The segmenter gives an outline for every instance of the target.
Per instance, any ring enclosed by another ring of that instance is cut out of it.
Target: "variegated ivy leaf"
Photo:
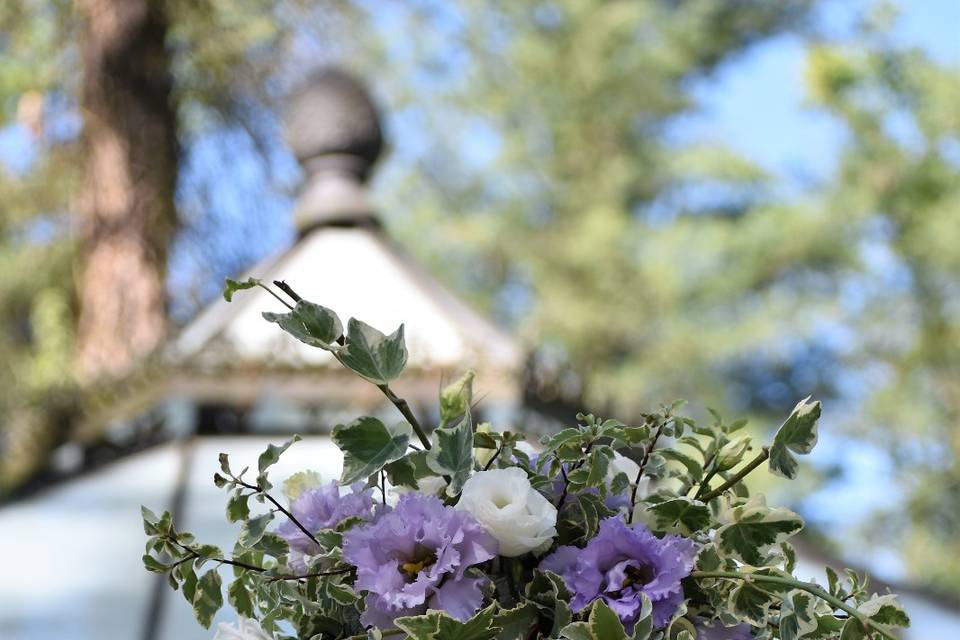
[[[194,593],[193,604],[194,615],[199,623],[205,628],[210,628],[213,617],[223,604],[222,581],[216,569],[210,569],[197,582]]]
[[[667,531],[677,526],[684,535],[689,535],[706,527],[710,524],[711,516],[709,507],[703,503],[685,496],[675,498],[651,505],[646,509],[652,517],[652,528],[657,531]]]
[[[494,617],[492,626],[501,628],[497,636],[497,640],[511,640],[524,639],[528,637],[532,626],[537,620],[537,608],[530,603],[524,603],[512,609],[499,611]]]
[[[816,615],[816,598],[807,592],[799,590],[795,590],[790,592],[784,597],[781,608],[779,629],[780,633],[780,640],[797,640],[815,632],[818,626]]]
[[[346,346],[336,354],[341,363],[362,377],[375,384],[386,384],[399,376],[407,362],[407,353],[404,336],[404,324],[388,336],[359,320],[351,318],[348,323]]]
[[[869,600],[859,605],[858,610],[865,615],[873,622],[889,626],[909,627],[910,623],[910,618],[897,600],[895,595],[888,594],[886,595],[875,595]]]
[[[269,512],[260,516],[246,520],[241,530],[238,541],[243,547],[252,547],[259,542],[265,533],[267,527],[273,519],[273,513]]]
[[[341,347],[336,343],[344,331],[340,320],[336,313],[326,307],[300,299],[291,312],[285,313],[276,313],[266,312],[262,313],[263,318],[269,322],[276,323],[286,332],[307,345],[327,350],[335,350]]]
[[[766,626],[770,608],[778,599],[755,582],[744,580],[731,591],[729,599],[729,606],[733,613],[741,620],[758,627]]]
[[[385,465],[402,457],[406,451],[411,431],[410,426],[404,423],[398,426],[396,431],[392,432],[377,418],[363,417],[347,425],[337,425],[332,432],[332,438],[344,455],[343,469],[340,482],[345,486],[364,479],[377,472]]]
[[[228,589],[228,603],[242,616],[254,618],[254,599],[251,595],[242,579],[236,579],[230,585]]]
[[[773,546],[785,541],[803,528],[804,522],[801,517],[788,509],[767,507],[762,498],[758,496],[745,504],[731,509],[725,517],[731,522],[723,526],[717,532],[716,539],[722,552],[737,558],[750,565],[759,566],[763,564],[768,550]]]
[[[299,435],[294,435],[292,438],[281,445],[268,445],[264,452],[258,457],[258,467],[259,473],[257,479],[257,483],[261,490],[265,491],[269,490],[272,486],[267,479],[267,470],[277,462],[282,454],[293,444],[301,439]]]
[[[819,401],[809,402],[809,396],[798,403],[787,419],[779,429],[769,450],[769,467],[772,473],[790,479],[797,477],[798,463],[793,454],[805,455],[811,452],[817,441],[817,422],[821,414],[821,405]]]
[[[461,622],[440,611],[432,611],[424,615],[403,617],[397,618],[395,622],[396,626],[407,634],[411,640],[494,640],[501,629],[493,625],[494,615],[497,608],[497,604],[493,604],[480,611],[467,621]]]
[[[631,636],[627,635],[623,625],[619,618],[603,600],[597,600],[590,608],[590,612],[586,622],[579,622],[568,625],[561,630],[560,636],[569,640],[628,640]]]
[[[685,467],[690,478],[694,481],[701,481],[703,474],[703,469],[701,464],[692,457],[677,449],[661,449],[659,452],[663,457],[680,463]]]
[[[426,461],[428,467],[434,472],[440,475],[449,476],[450,480],[447,487],[447,496],[457,496],[473,470],[473,439],[472,419],[468,408],[461,421],[454,427],[438,429],[434,431],[434,445],[427,454]]]
[[[552,572],[536,570],[532,579],[527,585],[525,591],[526,600],[538,608],[540,615],[553,622],[549,632],[549,637],[557,637],[560,631],[572,621],[572,614],[569,604],[572,597],[562,578]],[[541,627],[545,632],[548,627]]]

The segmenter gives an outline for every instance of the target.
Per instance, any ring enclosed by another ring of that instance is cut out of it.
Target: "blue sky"
[[[842,132],[830,118],[805,106],[803,72],[807,46],[797,35],[785,35],[765,41],[732,60],[711,80],[700,83],[695,90],[703,113],[684,122],[687,137],[707,137],[727,144],[761,165],[790,181],[805,181],[824,177],[830,173],[837,150],[843,142]],[[922,47],[939,62],[960,66],[960,0],[902,0],[899,4],[900,13],[894,32],[895,40],[906,45]],[[831,0],[822,5],[816,18],[818,30],[828,37],[841,37],[849,32],[856,18],[874,3],[863,0]]]

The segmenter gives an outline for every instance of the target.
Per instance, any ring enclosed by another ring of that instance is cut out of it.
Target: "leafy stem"
[[[631,494],[631,506],[630,513],[632,514],[635,506],[639,487],[643,472],[657,443],[662,431],[663,423],[661,422],[655,429],[653,436],[649,445],[645,450],[642,458],[638,466],[638,470]]]
[[[218,557],[210,558],[199,553],[193,548],[183,544],[172,538],[166,538],[189,554],[168,568],[172,569],[187,562],[202,558],[218,564],[224,564],[259,573],[263,573],[269,570],[265,567],[259,566],[228,558]],[[299,580],[311,578],[339,575],[352,572],[355,567],[349,566],[344,568],[306,574],[282,574],[268,577],[271,582],[291,580]]]
[[[416,417],[413,413],[407,401],[397,396],[390,388],[387,384],[380,384],[376,385],[391,403],[395,406],[409,423],[420,440],[424,448],[428,450],[431,449],[431,443],[425,431]]]
[[[425,449],[429,450],[432,446],[420,422],[413,413],[407,401],[397,396],[386,383],[376,385],[386,397],[400,412],[413,428]],[[292,289],[285,281],[275,280],[273,284],[298,304],[303,298]],[[294,309],[290,305],[270,289],[258,281],[258,285],[264,288],[280,301],[289,309]],[[342,346],[346,344],[346,338],[343,334],[336,338],[337,343]]]
[[[738,483],[745,477],[769,458],[769,447],[763,447],[757,456],[738,472],[718,487],[703,496],[702,501],[706,503],[719,496]]]
[[[763,574],[716,571],[693,571],[689,577],[696,579],[707,579],[716,578],[749,581],[760,583],[780,584],[804,591],[823,600],[835,608],[843,611],[858,620],[868,632],[872,629],[888,640],[897,640],[895,635],[871,623],[869,618],[855,608],[816,585],[798,580],[794,578]]]
[[[278,510],[282,513],[296,526],[313,542],[318,545],[322,543],[291,513],[279,502],[259,486],[248,483],[237,478],[236,483],[261,495],[271,503]]]
[[[491,457],[483,467],[482,470],[485,471],[489,469],[497,458],[501,453],[503,449],[502,442]]]

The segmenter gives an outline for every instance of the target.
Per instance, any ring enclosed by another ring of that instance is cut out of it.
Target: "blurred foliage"
[[[441,103],[408,118],[440,132],[406,176],[392,176],[385,203],[402,202],[407,215],[393,219],[399,230],[463,290],[475,292],[477,301],[513,320],[536,345],[540,393],[624,411],[667,397],[699,397],[726,411],[751,411],[760,421],[808,393],[834,398],[827,420],[884,446],[898,467],[888,481],[907,497],[908,509],[898,500],[853,537],[903,554],[906,571],[918,582],[959,592],[960,428],[960,291],[960,180],[960,81],[957,68],[937,64],[920,50],[899,47],[890,33],[892,14],[882,9],[866,16],[850,42],[812,46],[807,77],[810,106],[833,116],[846,140],[834,174],[798,195],[788,193],[757,167],[727,149],[683,137],[684,116],[696,110],[690,87],[762,35],[802,23],[803,5],[785,3],[614,3],[573,1],[491,8],[483,3],[461,3],[462,13],[432,23],[442,37],[424,38],[415,54],[429,70],[448,74]],[[414,13],[410,29],[430,33],[430,18]],[[467,131],[483,143],[472,145],[448,131]],[[454,73],[449,68],[450,50],[461,51]]]
[[[48,450],[63,440],[82,407],[70,367],[77,310],[74,271],[75,250],[70,209],[82,170],[83,158],[80,144],[78,14],[72,0],[26,0],[0,3],[0,132],[5,138],[5,152],[0,167],[0,389],[0,495],[24,481],[46,462]],[[169,17],[168,43],[172,54],[180,142],[188,169],[196,146],[217,149],[241,143],[260,150],[275,133],[260,113],[271,113],[282,85],[276,74],[293,56],[294,27],[306,24],[323,25],[350,19],[350,6],[332,1],[321,5],[299,0],[281,3],[258,0],[170,0],[164,3]],[[177,244],[180,253],[192,255],[194,272],[231,274],[257,254],[236,245],[223,249],[204,222],[204,211],[219,175],[201,175],[187,170],[178,191],[182,229]],[[212,256],[219,264],[206,262]]]
[[[938,65],[918,50],[902,50],[890,43],[887,31],[870,28],[862,36],[868,46],[824,46],[813,51],[808,66],[808,79],[813,100],[843,122],[850,137],[822,206],[840,221],[849,253],[859,258],[856,272],[849,276],[858,287],[845,305],[844,323],[856,337],[854,347],[843,360],[860,386],[863,411],[853,427],[887,446],[908,496],[907,518],[903,518],[902,505],[890,505],[886,527],[865,530],[876,544],[903,543],[907,564],[923,581],[960,592],[960,331],[960,108],[960,68]]]

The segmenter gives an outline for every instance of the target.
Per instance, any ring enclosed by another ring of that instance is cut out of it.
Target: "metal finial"
[[[376,216],[367,201],[365,183],[383,148],[383,139],[377,110],[366,88],[358,79],[339,69],[325,68],[313,73],[294,95],[285,122],[286,138],[305,173],[305,182],[296,213],[297,226],[302,234],[320,225],[343,225],[376,223]]]

